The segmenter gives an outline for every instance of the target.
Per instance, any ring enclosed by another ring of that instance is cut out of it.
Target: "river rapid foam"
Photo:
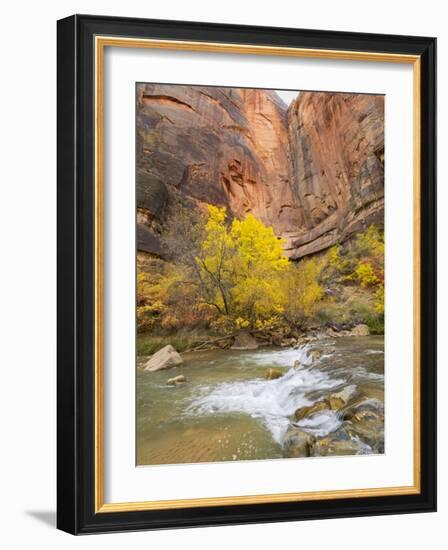
[[[299,368],[290,367],[281,378],[273,380],[257,378],[253,380],[221,383],[213,387],[203,385],[200,389],[200,394],[187,409],[186,415],[216,415],[232,413],[246,414],[261,421],[271,433],[276,442],[281,443],[291,421],[291,417],[297,409],[313,404],[318,399],[310,399],[308,394],[335,391],[347,381],[343,378],[335,377],[313,364],[309,346],[303,346],[298,349],[278,350],[261,354],[246,354],[243,360],[259,366],[274,367],[288,367],[299,361],[301,365]],[[320,437],[335,430],[342,424],[336,412],[326,411],[296,424]]]

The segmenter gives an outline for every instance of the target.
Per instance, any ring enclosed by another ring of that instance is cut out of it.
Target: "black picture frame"
[[[57,21],[57,81],[58,103],[57,109],[58,247],[58,354],[57,411],[58,423],[57,490],[58,496],[57,527],[72,534],[299,520],[436,511],[436,101],[436,38],[232,25],[77,15]],[[94,326],[95,304],[94,288],[95,266],[94,225],[95,221],[94,172],[95,157],[94,98],[94,39],[96,35],[261,45],[269,46],[418,55],[421,61],[421,122],[420,126],[421,206],[420,216],[421,254],[420,290],[421,388],[421,465],[420,492],[416,494],[221,506],[95,513],[95,455]]]

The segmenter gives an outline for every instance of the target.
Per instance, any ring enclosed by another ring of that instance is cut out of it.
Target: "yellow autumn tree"
[[[276,237],[271,226],[267,227],[250,213],[244,220],[233,220],[230,232],[230,237],[234,246],[233,265],[234,285],[231,293],[234,311],[242,317],[253,322],[283,313],[284,297],[282,286],[282,275],[288,268],[288,260],[284,253],[283,246],[284,241]]]
[[[315,259],[305,259],[300,261],[297,265],[291,265],[285,278],[283,288],[285,299],[285,308],[284,315],[289,324],[295,326],[299,326],[303,324],[306,319],[315,313],[317,305],[324,295],[323,289],[319,283],[319,277],[322,267],[320,263]]]
[[[198,287],[201,294],[201,298],[204,303],[214,307],[222,314],[229,315],[231,311],[231,290],[235,283],[235,277],[233,267],[234,245],[227,226],[227,220],[226,209],[208,205],[208,219],[205,225],[204,238],[195,257],[196,268],[195,272],[198,278]]]
[[[374,311],[382,317],[384,313],[384,234],[377,226],[371,225],[367,231],[357,236],[356,243],[358,254],[364,259],[359,262],[354,272],[354,274],[361,286],[375,288],[375,300]]]
[[[159,321],[163,328],[175,327],[176,323],[199,321],[209,319],[213,327],[222,332],[249,327],[271,327],[279,324],[303,322],[304,317],[314,314],[315,305],[324,293],[318,283],[319,266],[316,261],[301,261],[299,265],[291,264],[283,251],[284,240],[276,237],[272,228],[266,226],[251,213],[243,219],[229,220],[226,209],[208,204],[206,214],[190,221],[190,217],[181,212],[174,221],[167,243],[174,262],[169,285],[163,285],[159,280],[156,294],[162,303]],[[182,239],[181,244],[176,237],[180,232]],[[193,230],[188,231],[189,224]]]
[[[272,316],[283,312],[284,298],[281,283],[281,275],[288,267],[288,261],[283,250],[283,241],[277,238],[271,228],[266,226],[251,214],[242,220],[235,219],[229,224],[227,217],[226,209],[208,205],[208,220],[205,224],[204,238],[195,259],[196,264],[199,270],[198,277],[203,302],[215,307],[220,314],[234,320],[236,325],[241,326],[252,324],[258,319]]]

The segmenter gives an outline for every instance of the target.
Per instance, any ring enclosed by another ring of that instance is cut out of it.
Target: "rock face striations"
[[[383,97],[309,92],[301,93],[288,109],[276,92],[256,89],[144,84],[137,84],[137,202],[138,250],[163,256],[159,237],[170,206],[178,200],[199,207],[207,203],[226,206],[231,216],[244,217],[249,211],[266,224],[272,226],[276,234],[286,239],[286,252],[293,259],[322,250],[357,231],[364,225],[383,218],[383,164],[384,160]]]
[[[300,215],[298,228],[287,234],[287,247],[290,257],[296,258],[317,252],[344,240],[373,223],[382,223],[384,211],[384,96],[337,93],[302,92],[288,110],[288,123],[291,157],[291,181]]]

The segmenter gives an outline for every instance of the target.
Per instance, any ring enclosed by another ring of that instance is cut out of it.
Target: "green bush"
[[[188,351],[209,338],[214,336],[214,334],[209,332],[200,332],[184,330],[174,334],[160,334],[142,333],[138,334],[136,345],[136,350],[137,356],[146,356],[151,355],[170,343],[178,352]]]
[[[369,328],[370,334],[377,335],[383,335],[384,333],[384,316],[380,315],[382,316],[369,315],[365,320],[365,325],[366,323]]]

